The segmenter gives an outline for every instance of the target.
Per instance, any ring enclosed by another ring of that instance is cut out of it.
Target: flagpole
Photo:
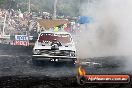
[[[54,3],[54,10],[53,19],[56,19],[56,15],[57,9],[57,1],[59,0],[55,0]]]
[[[4,37],[5,33],[5,28],[6,16],[6,12],[5,15],[3,27],[3,33],[2,33]]]
[[[30,14],[31,11],[31,0],[29,0],[28,5],[28,10]]]

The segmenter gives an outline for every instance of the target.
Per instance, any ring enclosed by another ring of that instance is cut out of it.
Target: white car
[[[48,32],[44,31],[46,32],[41,32],[40,35],[39,35],[37,40],[33,49],[33,53],[32,60],[35,61],[41,60],[46,61],[44,60],[50,61],[54,61],[58,62],[65,61],[75,61],[76,59],[76,50],[74,42],[72,37],[70,33],[64,32]]]

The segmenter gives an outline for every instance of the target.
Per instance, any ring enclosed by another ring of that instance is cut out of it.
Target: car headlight
[[[70,56],[76,56],[75,51],[71,51],[70,54]]]
[[[40,54],[42,52],[39,50],[34,50],[34,52],[32,53],[36,54]]]

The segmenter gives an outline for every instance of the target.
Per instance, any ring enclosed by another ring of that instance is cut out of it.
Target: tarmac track
[[[88,84],[83,86],[79,86],[76,82],[76,75],[77,69],[74,67],[72,67],[60,64],[62,65],[60,66],[57,62],[57,66],[52,64],[49,64],[49,66],[36,66],[32,64],[31,57],[31,48],[9,46],[7,45],[0,45],[0,88],[63,88],[61,87],[68,88],[103,88],[101,87],[108,88],[130,88],[132,87],[132,83],[126,84]],[[108,65],[104,64],[105,68],[102,68],[102,65],[95,65],[87,66],[87,64],[85,63],[83,63],[83,66],[89,74],[97,73],[100,74],[104,73],[104,74],[108,73],[109,74],[110,72],[121,73],[116,69],[121,69],[118,67],[112,67]],[[87,62],[85,58],[84,61],[85,62]],[[91,61],[94,62],[96,61]]]

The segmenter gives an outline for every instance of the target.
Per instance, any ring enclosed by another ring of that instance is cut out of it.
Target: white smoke
[[[128,63],[126,63],[128,68],[129,70],[132,68],[129,68],[131,65],[130,63],[132,63],[132,59],[130,58],[132,53],[132,0],[93,0],[88,0],[88,2],[83,4],[82,5],[80,9],[80,13],[83,15],[92,17],[94,20],[95,21],[89,24],[88,23],[87,29],[83,24],[81,27],[82,32],[77,35],[79,35],[77,40],[78,40],[77,48],[78,52],[78,57],[81,58],[95,57],[110,56],[129,56],[129,59],[125,62],[130,62]]]
[[[86,15],[91,17],[94,18],[94,22],[89,24],[88,25],[86,29],[84,25],[83,24],[81,28],[82,32],[77,35],[79,35],[77,47],[79,49],[78,52],[79,57],[90,57],[114,55],[122,55],[122,54],[126,55],[126,54],[130,55],[132,52],[132,34],[131,36],[132,30],[132,9],[131,11],[132,5],[132,1],[130,0],[99,0],[101,1],[90,2],[83,4],[81,10],[82,15]]]

